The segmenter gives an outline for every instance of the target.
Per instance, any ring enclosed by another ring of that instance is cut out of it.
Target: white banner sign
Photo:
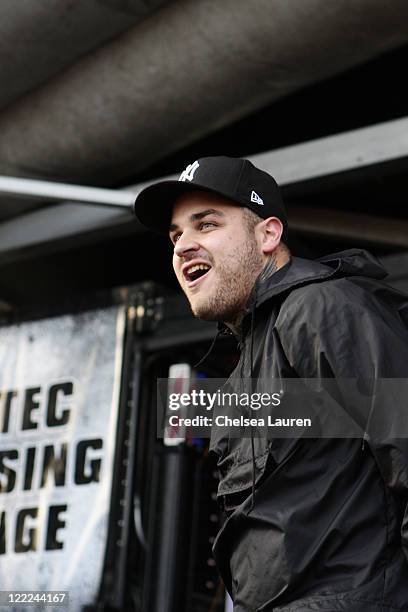
[[[124,307],[113,307],[79,314],[59,317],[0,328],[0,591],[41,590],[69,592],[69,605],[56,608],[78,612],[82,605],[91,603],[96,597],[102,572],[107,534],[118,409],[125,317]]]

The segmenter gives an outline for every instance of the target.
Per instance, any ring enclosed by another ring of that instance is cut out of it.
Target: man
[[[332,379],[345,411],[351,410],[364,432],[361,439],[350,437],[320,439],[255,437],[228,440],[213,433],[211,447],[217,454],[221,478],[217,495],[228,516],[214,544],[214,557],[234,604],[234,612],[341,610],[352,612],[408,611],[408,449],[403,411],[408,409],[402,398],[386,399],[385,409],[372,403],[369,414],[362,404],[355,408],[345,380],[356,379],[361,382],[408,378],[408,299],[380,282],[386,273],[377,261],[365,251],[354,249],[313,261],[292,257],[287,247],[288,225],[278,186],[272,177],[245,160],[224,157],[203,158],[188,166],[177,181],[166,181],[146,188],[136,199],[135,211],[140,221],[153,231],[168,232],[174,246],[173,269],[196,317],[219,321],[221,329],[237,336],[241,353],[240,361],[229,379]],[[380,436],[370,437],[368,426],[381,421]]]

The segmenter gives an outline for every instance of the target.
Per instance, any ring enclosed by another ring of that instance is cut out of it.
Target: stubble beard
[[[209,295],[201,297],[199,294],[190,302],[193,314],[200,319],[211,321],[221,321],[236,325],[246,312],[246,306],[257,277],[263,267],[263,258],[257,249],[256,240],[249,235],[245,242],[237,252],[228,254],[213,268],[217,278],[215,285],[209,289]]]

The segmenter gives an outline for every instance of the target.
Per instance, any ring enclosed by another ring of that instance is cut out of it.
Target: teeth
[[[188,274],[190,275],[195,272],[199,270],[209,270],[210,268],[211,267],[205,264],[197,264],[188,269]]]

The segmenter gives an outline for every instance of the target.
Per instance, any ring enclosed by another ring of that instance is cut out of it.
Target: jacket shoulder
[[[359,317],[370,318],[394,320],[399,327],[403,321],[398,317],[392,288],[381,282],[372,279],[361,277],[334,278],[294,288],[286,297],[282,303],[276,322],[276,328],[292,326],[296,320],[297,327],[302,321],[306,325],[319,328],[323,325],[336,324]]]
[[[372,301],[372,297],[368,289],[361,287],[348,279],[344,278],[334,278],[318,282],[314,282],[294,288],[286,297],[282,304],[281,312],[288,312],[289,306],[291,309],[302,308],[313,308],[317,306],[330,305],[336,308],[346,304],[350,304],[356,307],[364,307]]]

